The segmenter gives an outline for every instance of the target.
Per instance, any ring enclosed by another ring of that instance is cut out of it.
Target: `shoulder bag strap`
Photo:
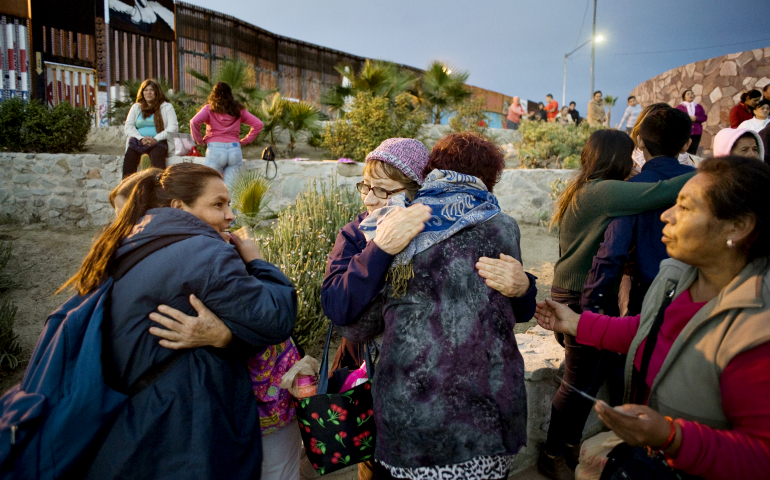
[[[328,357],[331,337],[334,325],[330,322],[329,328],[326,339],[321,363],[319,371],[319,375],[317,391],[317,395],[327,394],[328,388]],[[371,381],[374,375],[374,366],[371,353],[371,349],[377,347],[373,340],[369,340],[364,346],[364,352],[367,374],[367,378]]]
[[[650,362],[664,318],[666,310],[673,300],[678,283],[675,279],[667,279],[665,290],[665,297],[656,315],[656,317],[648,334],[646,340],[641,361],[641,366],[634,387],[634,395],[631,397],[637,402],[643,402],[644,398],[639,398],[646,391],[645,384]]]

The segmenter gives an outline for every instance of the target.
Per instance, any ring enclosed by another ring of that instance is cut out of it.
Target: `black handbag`
[[[269,180],[274,179],[277,175],[277,165],[275,159],[275,154],[272,147],[268,145],[262,152],[261,159],[267,161],[266,165],[265,178]],[[274,172],[272,176],[269,176],[269,168],[272,161]]]
[[[333,380],[330,386],[328,371],[328,353],[333,327],[330,325],[325,344],[319,375],[317,394],[297,401],[296,413],[304,445],[309,461],[320,475],[327,474],[354,464],[373,459],[375,445],[376,431],[373,416],[373,399],[371,391],[371,380],[374,374],[370,343],[365,346],[365,358],[368,381],[344,392],[338,392],[344,378],[344,372],[338,372],[343,375],[333,375]]]
[[[608,459],[599,480],[695,480],[699,478],[676,470],[669,466],[662,455],[650,456],[646,448],[640,447],[633,447],[625,443],[622,443],[613,448],[608,455]]]

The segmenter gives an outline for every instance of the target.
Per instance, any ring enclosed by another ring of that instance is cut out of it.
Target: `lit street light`
[[[567,63],[567,58],[581,48],[590,43],[595,42],[602,42],[605,38],[601,35],[597,35],[579,46],[570,52],[564,55],[564,77],[563,86],[562,107],[566,104],[566,85]],[[593,77],[592,82],[591,88],[593,89]],[[592,71],[593,74],[593,68]]]

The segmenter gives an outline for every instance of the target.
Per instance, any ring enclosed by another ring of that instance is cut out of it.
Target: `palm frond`
[[[256,225],[264,214],[271,199],[267,194],[271,187],[270,183],[259,171],[242,169],[233,181],[230,187],[230,192],[232,196],[232,207],[237,213],[237,218],[238,224],[253,227]]]

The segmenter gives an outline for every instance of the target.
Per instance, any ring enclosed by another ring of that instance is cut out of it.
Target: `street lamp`
[[[564,74],[563,89],[562,106],[566,105],[566,82],[567,62],[567,58],[581,48],[590,43],[594,42],[600,42],[604,40],[604,38],[602,35],[598,35],[590,39],[576,48],[572,51],[564,55]]]

